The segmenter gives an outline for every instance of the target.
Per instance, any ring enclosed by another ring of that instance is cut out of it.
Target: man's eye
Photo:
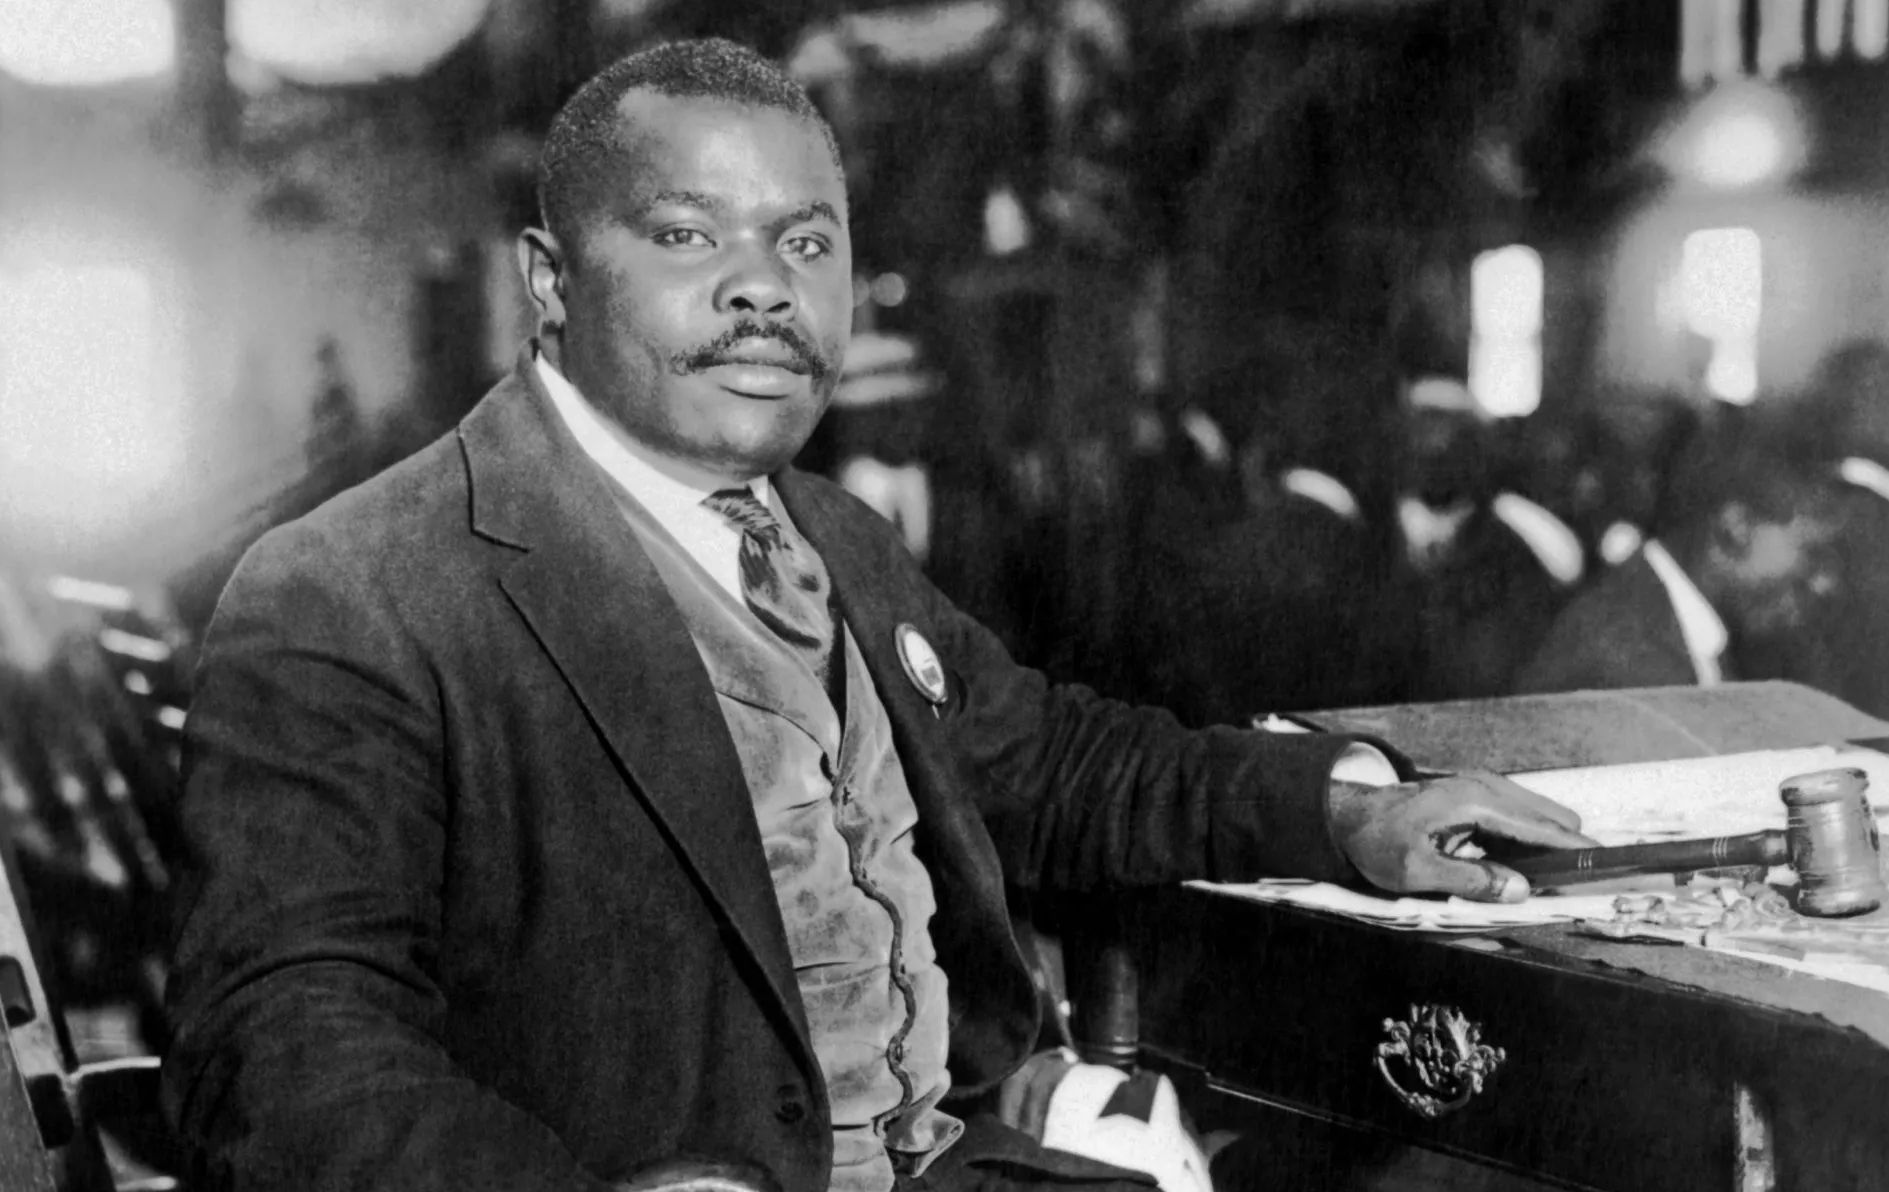
[[[660,245],[672,247],[708,247],[713,245],[706,235],[698,229],[686,228],[675,228],[662,230],[653,236],[653,240]]]
[[[787,254],[804,261],[818,260],[831,254],[831,248],[822,237],[808,235],[791,237],[784,243],[783,248]]]

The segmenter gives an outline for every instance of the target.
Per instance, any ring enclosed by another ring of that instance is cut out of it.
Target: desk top
[[[1701,757],[1889,737],[1889,724],[1820,691],[1787,681],[1728,683],[1710,688],[1666,687],[1580,692],[1332,710],[1297,714],[1294,718],[1326,730],[1370,733],[1392,742],[1423,770],[1448,771],[1477,767],[1504,773]]]

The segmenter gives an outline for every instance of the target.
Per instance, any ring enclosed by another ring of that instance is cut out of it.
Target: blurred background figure
[[[1841,584],[1835,493],[1821,476],[1771,452],[1735,444],[1695,452],[1672,480],[1649,537],[1635,556],[1608,573],[1564,608],[1516,679],[1516,690],[1532,692],[1667,685],[1713,685],[1730,680],[1819,679],[1827,664],[1816,631],[1822,615],[1837,602]]]
[[[343,367],[339,345],[333,337],[323,337],[316,350],[318,386],[312,402],[305,444],[307,473],[327,489],[336,493],[366,478],[364,467],[368,448],[355,393]]]
[[[192,654],[189,641],[161,593],[55,575],[0,569],[0,814],[8,863],[34,909],[41,938],[43,978],[65,998],[72,1040],[81,1058],[91,1059],[161,1046],[165,1038],[161,1000],[167,943],[164,903],[181,844],[171,805]]]
[[[1889,346],[1877,340],[1862,340],[1842,345],[1823,363],[1814,381],[1805,424],[1819,433],[1822,460],[1838,476],[1841,511],[1840,548],[1847,582],[1843,597],[1820,619],[1830,670],[1821,684],[1852,703],[1879,716],[1889,715]]]
[[[1586,571],[1585,550],[1574,531],[1542,505],[1502,486],[1496,439],[1490,422],[1462,382],[1434,376],[1416,379],[1408,387],[1396,438],[1402,442],[1405,469],[1397,486],[1396,511],[1404,584],[1414,616],[1417,676],[1413,685],[1416,698],[1443,699],[1496,696],[1510,691],[1513,674]]]
[[[923,459],[923,444],[930,414],[928,402],[940,388],[938,376],[923,366],[919,342],[909,336],[867,330],[856,331],[848,347],[840,382],[822,430],[827,440],[803,458],[803,464],[826,472],[898,528],[907,548],[921,562],[929,559],[933,521],[931,475]]]

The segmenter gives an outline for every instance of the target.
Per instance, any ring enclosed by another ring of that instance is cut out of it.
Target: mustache
[[[751,320],[742,320],[708,343],[676,354],[670,360],[671,371],[680,376],[725,364],[754,362],[752,356],[735,345],[771,339],[784,346],[794,357],[782,366],[820,382],[830,375],[833,367],[816,344],[794,327],[784,324],[764,324]]]

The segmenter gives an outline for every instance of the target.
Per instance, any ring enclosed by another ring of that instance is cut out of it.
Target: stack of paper
[[[1470,932],[1591,918],[1611,918],[1617,892],[1532,897],[1516,904],[1481,903],[1458,898],[1447,899],[1379,896],[1327,883],[1290,881],[1266,881],[1246,884],[1194,883],[1197,887],[1230,896],[1269,902],[1281,902],[1341,915],[1395,929],[1425,931]]]
[[[1518,773],[1512,776],[1519,783],[1581,813],[1585,832],[1606,845],[1668,839],[1733,835],[1784,827],[1786,814],[1778,786],[1789,777],[1820,770],[1850,766],[1864,771],[1872,801],[1889,805],[1889,756],[1871,749],[1844,745],[1764,751],[1708,757]]]

